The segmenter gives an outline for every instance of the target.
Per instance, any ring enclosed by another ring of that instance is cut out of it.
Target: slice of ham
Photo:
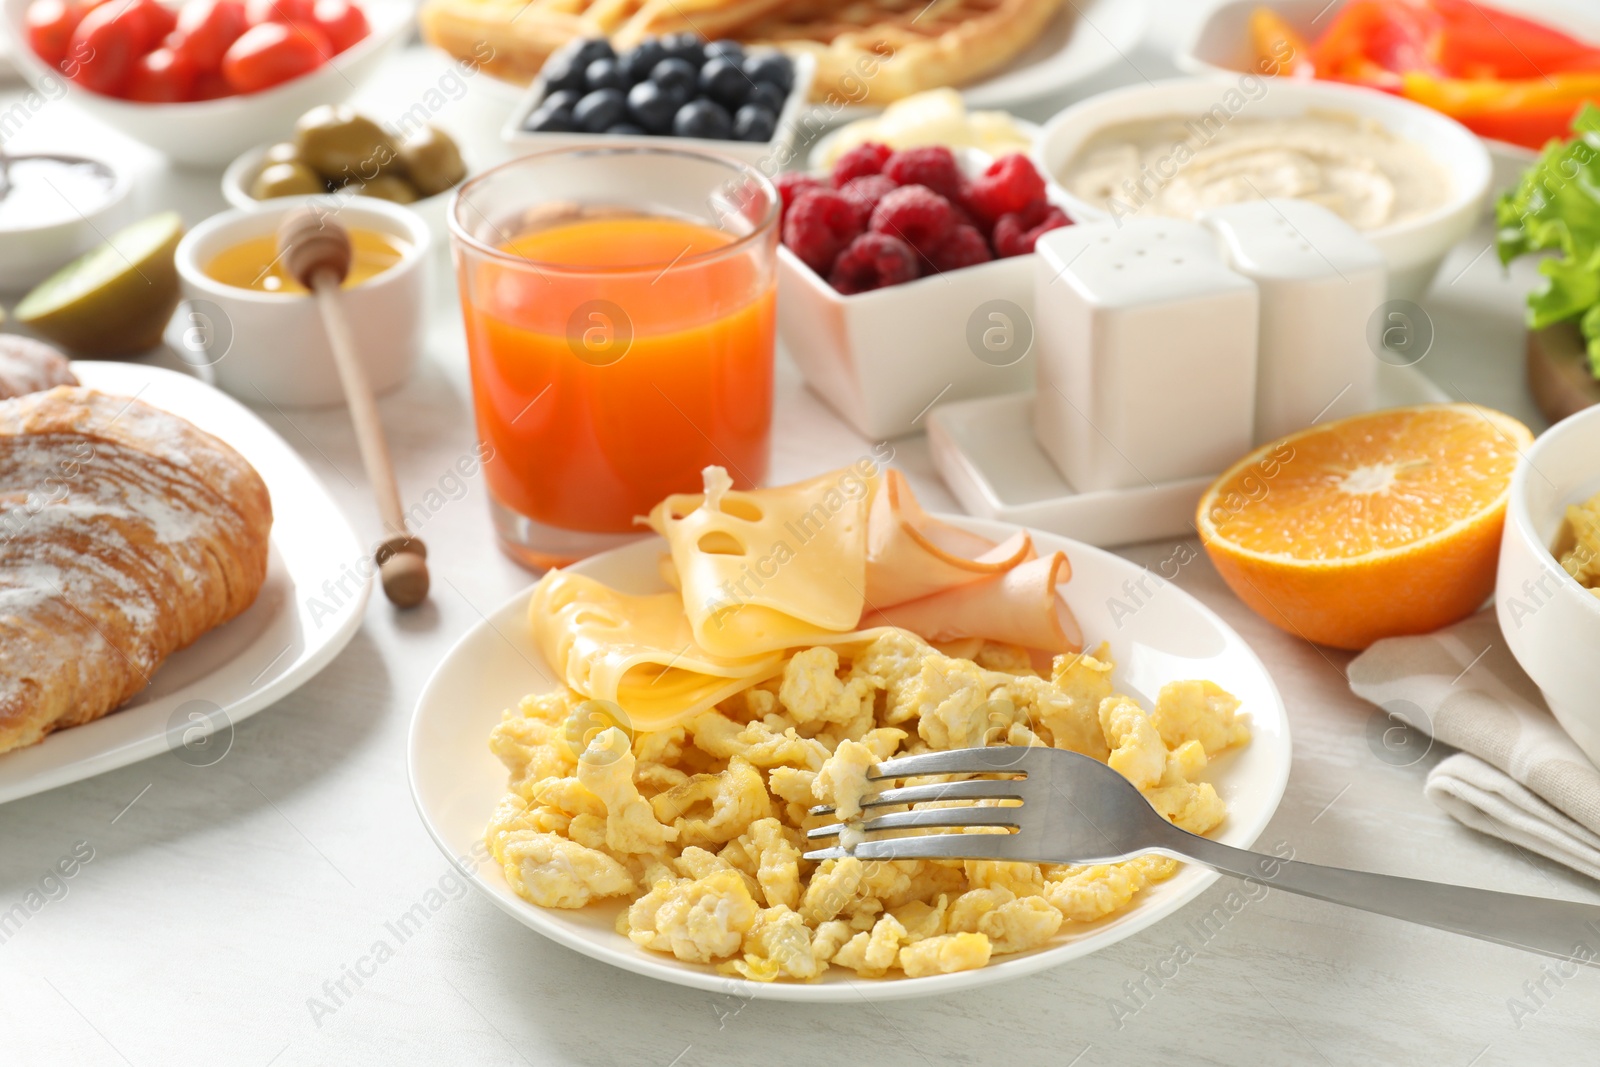
[[[978,637],[1053,652],[1082,650],[1082,630],[1056,587],[1070,580],[1071,568],[1065,553],[1059,552],[1029,560],[993,577],[967,582],[911,601],[869,611],[862,618],[860,627],[899,626],[936,643]]]
[[[916,501],[902,472],[887,468],[872,501],[868,522],[865,601],[869,615],[875,607],[884,610],[963,585],[997,577],[1033,557],[1034,549],[1028,533],[1020,531],[998,544],[989,539],[929,516]]]

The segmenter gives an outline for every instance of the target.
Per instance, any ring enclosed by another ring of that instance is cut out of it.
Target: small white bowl
[[[1585,502],[1600,491],[1600,407],[1591,407],[1562,421],[1544,433],[1526,453],[1513,478],[1498,568],[1495,603],[1498,619],[1510,650],[1541,691],[1556,720],[1595,763],[1600,764],[1600,613],[1600,598],[1583,587],[1562,568],[1552,551],[1562,530],[1567,505]]]
[[[214,384],[247,402],[309,407],[342,404],[344,395],[316,302],[310,295],[260,292],[222,284],[206,274],[203,267],[222,251],[242,241],[274,232],[288,211],[310,204],[321,205],[346,228],[369,228],[406,241],[412,246],[400,263],[361,284],[341,291],[341,301],[372,390],[381,394],[404,384],[416,366],[425,329],[430,231],[419,216],[403,206],[372,198],[331,196],[287,197],[217,214],[194,227],[179,244],[175,258],[184,298],[169,328],[168,344]]]
[[[225,170],[221,180],[221,190],[225,200],[235,208],[250,209],[264,202],[250,195],[249,188],[263,168],[266,154],[278,141],[250,148],[232,161]],[[438,247],[447,251],[449,237],[447,215],[456,186],[442,192],[402,206],[414,212],[423,219]],[[468,165],[468,179],[475,172],[463,151],[463,162]]]
[[[802,54],[793,57],[794,82],[778,120],[774,137],[766,142],[717,140],[659,135],[630,136],[573,132],[534,132],[523,129],[523,125],[546,95],[543,76],[536,78],[506,120],[501,132],[502,139],[518,156],[545,149],[594,144],[613,145],[640,144],[665,145],[719,153],[760,168],[770,177],[791,166],[795,156],[794,145],[802,130],[809,92],[815,73],[815,57]],[[808,136],[820,127],[820,123],[805,131]]]
[[[11,156],[12,161],[41,157],[79,160],[103,166],[112,176],[112,183],[103,204],[60,221],[22,228],[0,227],[0,292],[20,292],[30,289],[75,258],[104,242],[107,236],[126,223],[126,210],[132,186],[128,173],[106,162],[76,153],[37,152]]]
[[[222,166],[274,129],[288,129],[300,115],[316,105],[343,101],[376,69],[412,25],[414,6],[409,0],[360,0],[371,27],[368,36],[314,71],[261,92],[190,103],[154,104],[123,100],[88,91],[41,61],[24,43],[23,17],[30,0],[3,0],[4,30],[10,36],[12,59],[29,83],[50,100],[63,96],[98,120],[186,165]]]
[[[1409,101],[1373,90],[1340,84],[1234,74],[1210,77],[1174,79],[1127,87],[1097,95],[1065,109],[1048,122],[1036,144],[1034,159],[1062,205],[1074,222],[1106,219],[1106,211],[1079,199],[1058,185],[1058,176],[1092,138],[1109,127],[1142,120],[1198,115],[1217,105],[1244,118],[1298,117],[1312,110],[1340,111],[1375,120],[1394,136],[1420,145],[1451,178],[1448,201],[1428,213],[1362,234],[1382,251],[1389,273],[1389,295],[1415,300],[1427,289],[1448,251],[1471,231],[1488,194],[1492,169],[1489,154],[1476,136],[1453,119]],[[1255,78],[1261,95],[1253,99],[1241,88],[1244,78]],[[1241,108],[1228,108],[1222,98],[1231,91],[1246,101]]]

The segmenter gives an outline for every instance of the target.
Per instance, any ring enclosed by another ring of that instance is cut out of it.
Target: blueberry
[[[704,47],[704,53],[708,61],[713,58],[720,57],[728,58],[736,63],[741,62],[745,55],[744,48],[739,42],[727,39],[720,39],[707,43]]]
[[[607,135],[638,136],[647,136],[647,131],[631,123],[624,122],[613,125],[604,131]]]
[[[601,132],[625,119],[627,111],[626,98],[619,89],[600,89],[586,94],[572,110],[572,122],[575,129],[595,133]]]
[[[619,61],[630,83],[638,83],[647,79],[655,65],[667,57],[666,51],[659,39],[648,38],[621,56]]]
[[[787,94],[776,86],[766,82],[759,82],[749,88],[747,103],[764,107],[776,114],[781,113],[787,100]]]
[[[681,58],[669,57],[656,65],[651,71],[650,80],[657,85],[673,99],[676,106],[680,107],[694,97],[698,83],[698,73],[697,68]]]
[[[629,83],[618,61],[610,58],[603,58],[592,61],[585,69],[585,83],[588,90],[611,89],[627,90]]]
[[[627,94],[628,114],[631,121],[650,133],[665,134],[670,130],[675,114],[683,102],[653,81],[643,81],[632,87]]]
[[[546,61],[541,71],[548,90],[566,89],[583,90],[585,71],[589,64],[598,59],[615,57],[609,42],[604,39],[575,40],[554,52]]]
[[[541,106],[530,115],[524,123],[524,129],[531,132],[569,132],[572,128],[572,111],[570,107],[547,107]]]
[[[676,136],[720,140],[729,140],[732,134],[732,120],[725,109],[713,101],[702,99],[689,102],[679,109],[673,121],[672,133]]]
[[[581,91],[584,87],[584,66],[578,64],[570,57],[558,53],[550,57],[542,67],[541,72],[547,92],[566,90],[576,90]]]
[[[708,60],[701,70],[698,83],[701,94],[715,101],[731,111],[745,103],[751,83],[735,61],[724,57],[716,57]]]
[[[692,32],[683,32],[662,37],[660,41],[668,57],[683,59],[698,68],[706,60],[705,47],[699,35]]]
[[[771,84],[787,94],[793,85],[794,75],[793,66],[789,58],[778,52],[759,52],[747,56],[742,65],[745,73],[753,82]]]
[[[756,104],[747,104],[739,108],[734,118],[733,135],[735,139],[744,141],[763,142],[771,140],[776,128],[776,117],[774,112],[767,108]]]
[[[593,38],[582,40],[564,47],[573,48],[576,60],[581,66],[585,66],[597,59],[608,58],[615,58],[616,54],[608,39],[604,38]]]
[[[538,106],[538,110],[559,109],[570,112],[582,97],[583,93],[577,90],[560,90],[548,93]]]

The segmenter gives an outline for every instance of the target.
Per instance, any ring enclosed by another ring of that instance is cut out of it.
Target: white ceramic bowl
[[[1560,565],[1552,552],[1563,527],[1566,506],[1586,501],[1600,491],[1600,407],[1592,407],[1570,417],[1545,432],[1526,453],[1513,479],[1498,569],[1494,606],[1507,644],[1527,674],[1538,685],[1557,720],[1594,762],[1600,762],[1600,598],[1581,586]]]
[[[102,165],[112,176],[112,185],[103,204],[64,220],[21,228],[0,227],[0,292],[22,292],[31,288],[77,257],[104,242],[105,238],[130,221],[126,216],[132,184],[127,173],[103,161],[71,152],[70,157]],[[44,152],[12,156],[13,161],[41,156],[63,158],[56,153]]]
[[[720,153],[757,167],[770,177],[791,166],[795,155],[794,143],[806,125],[807,99],[815,73],[815,59],[808,55],[793,56],[794,82],[778,120],[774,137],[766,143],[667,136],[623,136],[604,134],[531,132],[521,128],[546,95],[543,77],[535,78],[506,119],[501,132],[502,141],[518,155],[554,148],[596,144],[635,144],[664,145]],[[814,126],[805,133],[812,133],[818,127]]]
[[[419,216],[403,206],[369,197],[284,197],[212,216],[191,230],[178,245],[176,259],[184,300],[169,327],[168,344],[215,385],[249,402],[291,406],[325,406],[343,403],[343,392],[316,303],[310,295],[260,292],[218,283],[204,272],[204,266],[223,250],[248,239],[274,233],[288,211],[309,204],[323,205],[344,227],[372,229],[408,241],[412,247],[399,264],[365,282],[341,291],[341,302],[359,348],[359,356],[375,394],[403,385],[417,364],[424,330],[431,232]]]
[[[780,339],[810,387],[863,436],[879,441],[924,430],[923,417],[933,404],[1022,391],[1033,387],[1033,255],[1001,259],[859,294],[842,295],[781,243],[778,250],[778,326]],[[989,165],[989,156],[971,148],[955,152],[961,167],[970,177]]]
[[[221,190],[226,201],[235,208],[249,209],[263,203],[250,195],[249,188],[263,168],[266,154],[277,141],[252,148],[239,155],[224,171],[221,181]],[[437,248],[447,251],[449,238],[447,217],[449,206],[456,190],[452,188],[403,206],[417,214],[427,224]],[[463,151],[463,160],[467,165],[469,178],[475,171]],[[279,140],[287,140],[292,132],[292,124],[285,136]]]
[[[1435,111],[1378,91],[1334,83],[1255,78],[1256,89],[1243,90],[1245,75],[1231,74],[1211,77],[1174,79],[1138,85],[1103,93],[1071,106],[1049,120],[1035,146],[1035,160],[1068,214],[1076,221],[1104,220],[1108,213],[1062,190],[1055,180],[1091,138],[1108,127],[1143,120],[1196,115],[1218,106],[1241,117],[1276,118],[1300,116],[1312,110],[1340,111],[1374,119],[1392,134],[1422,147],[1451,178],[1448,200],[1426,214],[1363,233],[1383,253],[1389,273],[1389,295],[1415,300],[1427,289],[1448,251],[1471,231],[1489,191],[1492,162],[1482,142],[1462,125]],[[1223,97],[1233,91],[1244,105],[1229,108]]]
[[[41,61],[24,45],[23,17],[30,0],[3,0],[4,29],[11,39],[13,61],[32,86],[51,97],[63,96],[98,120],[184,164],[219,167],[275,131],[289,128],[300,115],[316,105],[343,101],[378,65],[412,25],[414,6],[409,0],[361,0],[371,28],[368,37],[308,74],[262,92],[193,103],[151,104],[127,101],[87,91]]]

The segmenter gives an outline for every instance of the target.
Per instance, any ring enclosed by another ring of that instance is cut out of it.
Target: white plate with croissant
[[[1173,823],[1240,847],[1253,845],[1275,811],[1290,773],[1290,740],[1284,707],[1265,667],[1225,622],[1168,580],[1104,550],[1003,523],[923,514],[899,472],[844,470],[786,487],[740,491],[709,467],[706,493],[668,497],[649,517],[658,535],[551,573],[468,632],[442,662],[418,699],[407,757],[415,803],[437,845],[494,904],[544,936],[603,962],[660,980],[736,996],[813,1002],[894,999],[943,993],[1029,974],[1106,947],[1173,913],[1218,878],[1211,871],[1154,857],[1084,868],[950,862],[803,861],[804,831],[830,819],[808,813],[814,803],[858,810],[872,763],[909,752],[995,743],[1058,745],[1110,763]],[[1257,899],[1259,886],[1238,889],[1238,900]]]
[[[0,395],[22,394],[0,402],[0,803],[30,795],[170,751],[189,764],[208,765],[226,756],[236,723],[284,696],[329,663],[359,627],[370,585],[361,544],[319,481],[285,442],[245,407],[188,375],[138,364],[106,362],[57,363],[13,337],[0,352]],[[31,359],[33,375],[15,373]]]

